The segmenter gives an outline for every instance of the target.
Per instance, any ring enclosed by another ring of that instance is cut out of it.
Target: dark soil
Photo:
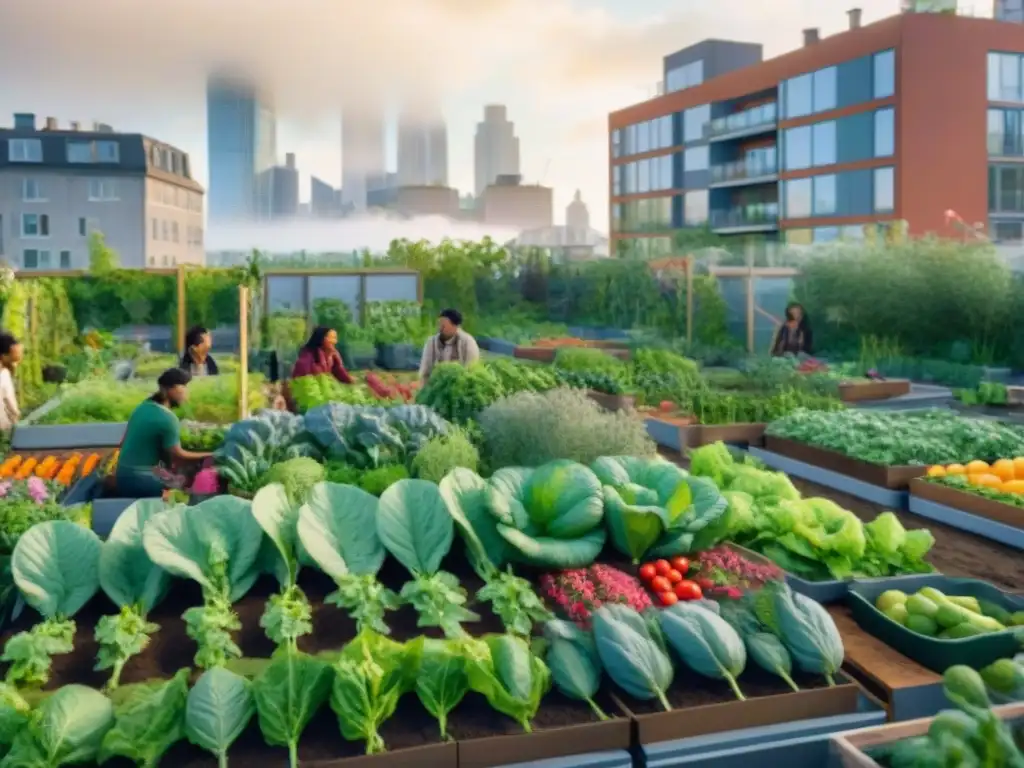
[[[682,665],[677,665],[675,676],[666,696],[673,710],[736,702],[736,697],[727,682],[699,676]],[[792,689],[781,679],[755,666],[750,662],[737,680],[738,687],[747,699],[793,693]],[[658,699],[640,700],[633,698],[614,685],[616,695],[634,715],[641,715],[661,712],[665,710]],[[802,691],[827,687],[827,681],[823,677],[794,672],[793,679]]]
[[[524,734],[522,726],[512,718],[493,709],[484,696],[470,691],[449,717],[449,732],[459,742],[472,739]],[[545,730],[600,722],[588,704],[567,697],[553,688],[543,699],[537,714],[530,723],[534,732]],[[601,689],[595,703],[612,719],[623,715],[606,690]]]
[[[186,609],[202,604],[201,589],[192,581],[175,579],[168,595],[148,618],[162,626],[152,637],[149,647],[126,664],[120,681],[125,684],[169,678],[183,667],[192,667],[197,645],[187,635],[182,615]],[[109,677],[109,670],[94,671],[98,645],[94,638],[94,627],[102,616],[116,613],[117,609],[101,590],[74,618],[77,625],[74,651],[53,657],[53,672],[47,689],[55,689],[72,682],[101,688]],[[300,573],[299,583],[313,607],[314,632],[299,639],[300,650],[311,653],[340,649],[355,636],[355,624],[343,610],[322,601],[336,588],[333,581],[318,570],[307,568]],[[259,624],[268,598],[280,589],[273,577],[262,576],[246,596],[233,606],[243,625],[234,637],[246,658],[267,658],[275,648]],[[417,615],[411,607],[406,606],[388,615],[386,620],[396,641],[404,641],[421,635],[444,637],[438,628],[417,628]],[[483,583],[468,566],[462,552],[455,548],[443,566],[458,577],[471,598]],[[471,604],[471,608],[481,615],[481,621],[464,625],[474,635],[504,631],[501,621],[491,612],[488,605]],[[389,557],[380,574],[381,582],[397,592],[410,577],[401,565]],[[40,619],[34,610],[26,609],[20,617],[0,634],[0,647],[16,632],[28,629]]]
[[[931,531],[936,543],[927,558],[941,573],[949,576],[974,578],[989,582],[1002,588],[1017,591],[1024,589],[1024,558],[1018,550],[999,543],[905,511],[892,510],[906,529],[925,528]],[[804,496],[828,498],[868,522],[887,509],[876,504],[812,483],[791,477],[791,481]],[[689,463],[676,453],[662,450],[662,455],[686,467]]]

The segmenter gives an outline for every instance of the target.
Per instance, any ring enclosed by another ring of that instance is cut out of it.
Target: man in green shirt
[[[164,372],[158,379],[158,392],[135,408],[129,419],[121,446],[116,473],[116,485],[119,496],[127,498],[150,498],[162,496],[166,486],[154,475],[154,469],[162,465],[168,467],[176,460],[202,460],[210,454],[187,451],[180,446],[180,419],[171,411],[187,401],[187,386],[191,379],[190,373],[174,367]]]

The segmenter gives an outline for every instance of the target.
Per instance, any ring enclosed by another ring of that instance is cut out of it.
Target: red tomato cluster
[[[676,557],[671,560],[662,559],[642,565],[639,570],[639,577],[650,590],[656,594],[662,605],[671,605],[680,600],[684,601],[700,599],[704,596],[701,588],[696,582],[685,578],[690,569],[690,561],[684,557]]]

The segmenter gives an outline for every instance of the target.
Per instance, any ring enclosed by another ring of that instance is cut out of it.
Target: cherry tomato
[[[657,576],[651,581],[650,586],[651,590],[657,593],[667,592],[671,590],[672,586],[668,579],[662,576]]]
[[[678,599],[685,600],[695,600],[703,598],[702,590],[698,584],[689,580],[684,580],[675,585],[674,593]]]
[[[678,600],[677,596],[674,592],[670,591],[667,591],[659,593],[659,599],[663,605],[668,606],[675,604]]]
[[[657,574],[656,568],[653,564],[649,563],[641,566],[639,570],[639,577],[645,582],[650,582]]]
[[[689,571],[690,567],[690,563],[688,559],[684,557],[676,557],[671,560],[671,566],[685,576]]]
[[[714,588],[715,584],[711,579],[707,578],[699,578],[694,580],[701,590],[709,590]]]
[[[672,568],[671,564],[665,559],[660,559],[654,563],[658,575],[665,576]]]
[[[677,569],[672,569],[666,574],[665,578],[667,578],[670,583],[675,584],[680,582],[683,580],[683,576]]]

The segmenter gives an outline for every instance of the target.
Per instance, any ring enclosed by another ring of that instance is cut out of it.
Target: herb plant
[[[298,742],[306,726],[329,696],[333,681],[332,667],[323,660],[292,650],[276,654],[251,686],[260,728],[266,742],[271,745],[287,747],[289,755],[289,768],[298,768]]]
[[[467,637],[463,644],[470,688],[486,697],[492,708],[509,716],[519,723],[527,733],[532,732],[531,721],[538,711],[541,700],[550,688],[551,674],[545,663],[533,653],[527,640],[511,635],[497,635],[491,634],[478,639]]]
[[[228,768],[227,752],[248,725],[255,711],[252,684],[247,680],[222,667],[215,667],[205,671],[188,694],[185,715],[185,734],[191,743],[214,754],[217,759],[219,768]]]
[[[118,702],[114,709],[114,725],[104,736],[98,757],[101,764],[116,757],[123,757],[133,761],[140,766],[157,766],[163,756],[172,746],[185,737],[185,713],[189,693],[188,682],[190,669],[181,669],[170,680],[133,685],[129,695]]]
[[[461,642],[449,639],[443,640],[419,637],[409,643],[409,651],[419,664],[416,673],[415,690],[421,703],[438,721],[441,739],[445,741],[450,739],[447,729],[447,718],[451,711],[461,702],[470,687]]]

